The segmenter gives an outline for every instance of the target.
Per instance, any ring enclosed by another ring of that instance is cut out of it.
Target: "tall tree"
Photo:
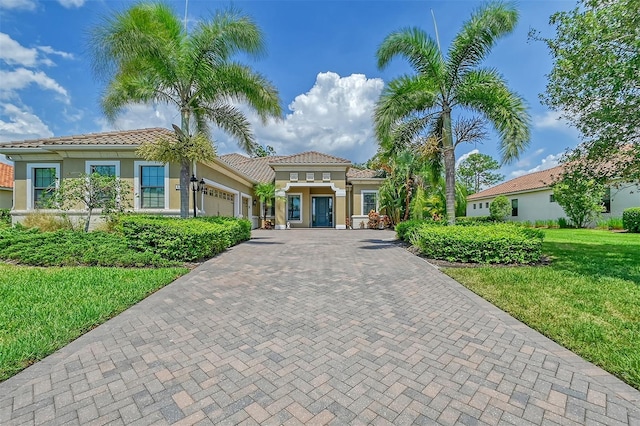
[[[145,147],[140,153],[148,158],[162,161],[177,159],[181,165],[180,179],[181,197],[181,217],[188,216],[189,184],[192,162],[212,159],[215,154],[210,135],[210,125],[217,126],[237,140],[241,148],[250,153],[256,144],[247,118],[238,107],[238,103],[245,103],[265,121],[270,117],[280,117],[281,111],[277,91],[270,82],[247,66],[232,60],[239,53],[257,57],[264,52],[263,34],[251,19],[234,10],[219,11],[209,20],[200,21],[189,34],[179,18],[170,7],[160,3],[140,3],[105,18],[101,24],[92,29],[90,36],[90,50],[95,71],[107,84],[101,100],[102,111],[111,122],[129,105],[161,103],[175,106],[179,112],[181,121],[174,140],[159,141],[157,146]]]
[[[404,75],[392,80],[385,88],[375,108],[375,129],[379,143],[383,145],[392,140],[395,129],[403,128],[416,137],[427,134],[437,136],[444,164],[446,187],[446,209],[449,222],[455,223],[455,147],[452,114],[453,109],[475,113],[493,125],[500,138],[500,152],[504,163],[518,158],[529,142],[529,116],[522,98],[510,90],[502,76],[494,69],[478,67],[499,38],[511,32],[516,25],[518,14],[513,7],[500,3],[490,3],[478,9],[464,25],[453,41],[445,58],[435,40],[418,28],[407,28],[394,32],[387,36],[377,51],[378,67],[383,69],[397,56],[405,58],[414,70],[415,75]]]
[[[548,46],[554,61],[545,93],[542,97],[544,103],[560,113],[582,133],[583,141],[568,157],[569,161],[581,159],[581,163],[573,161],[573,167],[583,165],[583,172],[595,178],[621,177],[640,180],[640,54],[640,0],[579,0],[576,8],[570,11],[557,13],[551,16],[549,23],[555,27],[555,38],[541,38],[534,32],[533,37],[544,41]]]
[[[275,200],[276,190],[275,183],[271,182],[265,183],[259,183],[254,186],[254,192],[256,196],[259,200],[263,207],[263,211],[262,223],[261,228],[265,228],[266,224],[266,217]]]
[[[469,194],[478,192],[484,187],[491,186],[503,180],[505,175],[491,172],[500,168],[500,164],[489,155],[478,153],[472,153],[460,163],[457,168],[457,178],[464,186]]]

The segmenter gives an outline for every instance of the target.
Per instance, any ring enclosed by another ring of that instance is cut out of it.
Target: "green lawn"
[[[594,230],[545,229],[545,239],[543,250],[552,260],[550,266],[518,267],[447,268],[443,271],[484,298],[555,341],[620,378],[640,390],[640,235]]]
[[[133,269],[94,267],[63,267],[41,268],[0,264],[0,381],[4,380],[36,361],[41,359],[67,344],[79,336],[129,307],[188,271],[184,268]]]

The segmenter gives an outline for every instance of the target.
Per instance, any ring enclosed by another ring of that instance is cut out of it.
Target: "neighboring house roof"
[[[346,164],[344,165],[351,164],[349,160],[313,151],[309,151],[298,154],[276,158],[268,163],[271,165],[292,164]],[[274,157],[266,157],[273,159]]]
[[[467,197],[467,200],[474,200],[506,194],[518,193],[520,192],[546,188],[550,186],[553,181],[562,173],[564,166],[560,165],[553,168],[524,175],[471,195]]]
[[[0,143],[0,148],[42,148],[71,145],[76,145],[80,146],[87,145],[138,145],[147,141],[153,142],[162,137],[171,137],[175,136],[174,132],[170,130],[162,128],[149,128],[143,129],[107,132],[47,138],[4,143]]]
[[[0,162],[0,188],[13,188],[14,184],[14,167],[10,165]]]

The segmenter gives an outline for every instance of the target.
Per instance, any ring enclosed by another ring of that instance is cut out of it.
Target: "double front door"
[[[312,227],[333,227],[333,197],[329,196],[312,196]]]

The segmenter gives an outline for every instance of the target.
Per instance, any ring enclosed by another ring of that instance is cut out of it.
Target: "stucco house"
[[[466,215],[469,217],[488,216],[490,211],[489,206],[496,196],[505,195],[511,202],[511,215],[508,219],[514,221],[556,220],[560,218],[567,218],[563,208],[555,201],[551,187],[554,179],[561,175],[564,167],[560,165],[550,169],[523,175],[474,194],[467,197],[467,204]],[[602,201],[604,218],[621,218],[623,210],[627,208],[640,206],[640,192],[635,184],[609,185]]]
[[[14,170],[13,166],[0,162],[0,209],[10,209],[13,204],[13,196],[14,174]]]
[[[193,171],[197,180],[204,182],[202,190],[196,193],[197,215],[243,217],[252,220],[256,228],[263,209],[253,192],[254,185],[261,182],[275,182],[277,190],[276,202],[268,217],[278,229],[309,227],[345,229],[351,224],[355,228],[367,220],[367,214],[371,209],[378,210],[378,189],[383,179],[375,177],[375,171],[354,169],[350,160],[316,152],[306,152],[294,155],[251,158],[240,154],[222,155],[209,162],[197,162]],[[0,145],[0,152],[11,159],[15,166],[15,201],[12,211],[13,222],[19,222],[28,214],[40,208],[39,204],[46,191],[59,184],[59,179],[78,177],[82,173],[106,173],[127,180],[132,189],[133,211],[174,216],[180,215],[180,199],[179,164],[146,161],[137,156],[136,151],[141,143],[174,136],[173,131],[161,128],[119,131],[11,142]],[[67,212],[71,218],[82,213],[74,210]],[[190,190],[190,206],[194,205],[193,194]]]

